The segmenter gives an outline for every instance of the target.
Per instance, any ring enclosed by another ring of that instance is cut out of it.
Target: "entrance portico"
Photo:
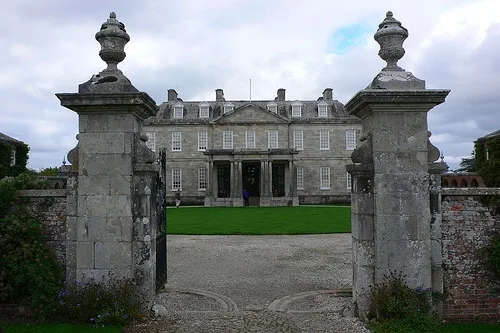
[[[250,206],[274,206],[295,205],[299,204],[296,188],[296,170],[294,164],[294,156],[299,152],[293,149],[271,149],[266,151],[208,150],[204,153],[207,161],[208,179],[205,201],[205,206],[243,206],[243,198],[242,194],[245,189],[250,193]]]

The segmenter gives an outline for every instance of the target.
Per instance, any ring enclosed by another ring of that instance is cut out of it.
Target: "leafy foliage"
[[[454,171],[457,172],[476,172],[476,160],[473,152],[471,156],[471,157],[466,158],[462,158],[462,160],[460,163],[460,168]]]
[[[47,246],[42,231],[41,225],[31,215],[25,207],[19,207],[4,218],[0,219],[0,254],[0,271],[3,279],[0,292],[4,296],[0,301],[24,304],[28,306],[38,314],[42,315],[53,307],[62,275],[62,270],[53,253]]]
[[[86,283],[82,283],[76,282],[59,291],[57,308],[54,313],[56,319],[78,323],[84,323],[96,326],[123,325],[132,320],[142,316],[140,300],[138,296],[136,287],[133,280],[129,279],[118,279],[110,275],[104,282],[98,283],[93,280]]]
[[[47,247],[40,223],[32,216],[26,207],[20,204],[13,208],[11,207],[17,190],[49,187],[47,183],[38,181],[34,174],[24,173],[15,178],[9,177],[0,180],[0,254],[0,302],[20,303],[29,306],[37,314],[42,316],[53,307],[62,275],[62,270],[51,249]]]
[[[48,167],[43,169],[38,172],[38,175],[43,176],[57,176],[58,174],[58,167]]]
[[[383,282],[377,285],[373,289],[373,300],[369,318],[377,320],[369,326],[375,332],[383,333],[387,332],[396,333],[439,332],[439,321],[436,316],[432,315],[432,300],[440,297],[440,294],[434,292],[430,289],[421,289],[423,288],[412,289],[407,286],[404,281],[405,276],[400,273],[391,272],[390,275],[385,277]]]
[[[477,141],[475,147],[476,165],[478,174],[480,175],[487,186],[492,187],[500,187],[500,137],[493,137],[486,140]]]
[[[20,145],[16,146],[16,155],[15,164],[11,166],[12,151],[13,147],[9,144],[4,143],[0,143],[0,179],[9,176],[14,177],[27,170],[26,167],[29,156],[28,157],[29,147],[26,145]]]
[[[489,269],[493,275],[497,283],[500,287],[500,234],[495,234],[492,238],[490,244],[483,248],[483,252],[485,256],[485,260],[487,265]]]

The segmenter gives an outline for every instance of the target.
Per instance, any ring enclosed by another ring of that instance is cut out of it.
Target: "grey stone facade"
[[[350,182],[345,168],[354,147],[346,147],[346,131],[351,131],[354,146],[361,128],[359,120],[346,114],[343,104],[332,98],[332,89],[326,88],[319,100],[299,101],[285,100],[285,89],[279,89],[275,100],[244,101],[226,100],[221,89],[216,90],[214,101],[182,101],[173,89],[168,90],[168,100],[161,104],[157,115],[146,120],[143,127],[150,139],[147,144],[157,152],[164,149],[167,157],[167,201],[172,204],[177,187],[181,191],[183,204],[204,204],[208,206],[243,206],[242,192],[246,188],[251,194],[250,205],[270,206],[277,205],[322,204],[337,202],[350,203]],[[269,140],[269,131],[277,131],[277,144],[273,147]],[[231,145],[224,146],[223,132],[232,132]],[[199,146],[199,135],[206,135],[206,145]],[[206,174],[206,186],[202,179]],[[320,177],[323,172],[323,185]],[[223,177],[229,180],[225,184]]]

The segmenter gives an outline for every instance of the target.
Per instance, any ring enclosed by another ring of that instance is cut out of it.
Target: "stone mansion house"
[[[167,201],[172,202],[176,192],[181,192],[182,204],[203,204],[207,206],[242,206],[244,202],[242,194],[244,190],[250,192],[249,205],[254,206],[278,206],[308,204],[327,204],[337,202],[350,202],[351,179],[344,166],[350,163],[350,155],[355,148],[361,129],[360,120],[346,114],[343,104],[332,98],[332,89],[327,88],[318,100],[301,101],[285,99],[285,89],[278,89],[275,100],[243,101],[226,100],[222,89],[216,89],[215,101],[183,101],[173,89],[168,90],[168,101],[161,104],[157,116],[145,120],[144,129],[149,139],[146,144],[154,151],[166,150],[166,162]]]

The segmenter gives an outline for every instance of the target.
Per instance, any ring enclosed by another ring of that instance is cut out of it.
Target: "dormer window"
[[[301,117],[301,113],[302,111],[301,109],[303,104],[301,102],[297,101],[296,101],[291,104],[292,108],[292,117]]]
[[[274,113],[277,113],[278,105],[278,104],[274,102],[269,102],[271,103],[267,104],[267,110]]]
[[[224,114],[231,112],[234,110],[234,104],[233,104],[229,102],[227,103],[225,103],[223,107]]]
[[[326,102],[322,101],[323,102],[318,103],[317,108],[318,106],[318,117],[327,117],[327,112],[328,104]]]
[[[183,111],[184,107],[183,104],[179,103],[178,103],[174,105],[173,110],[173,118],[183,118]]]
[[[210,104],[205,102],[203,102],[199,104],[199,118],[208,118],[209,116],[209,110]]]

